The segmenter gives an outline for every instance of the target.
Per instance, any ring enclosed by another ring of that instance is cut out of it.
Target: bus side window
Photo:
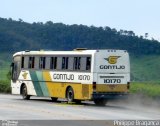
[[[80,70],[82,71],[86,71],[86,58],[87,57],[83,56],[81,58],[81,66]]]
[[[39,60],[39,68],[41,69],[45,69],[46,57],[40,57]]]
[[[70,58],[66,57],[62,57],[62,70],[68,69],[68,59]]]
[[[73,67],[74,57],[72,56],[69,57],[68,65],[68,69],[69,71],[73,71]]]
[[[74,57],[73,69],[76,70],[80,70],[81,64],[81,57]]]
[[[91,68],[91,57],[87,57],[86,60],[86,70],[90,70]]]
[[[29,56],[24,56],[24,69],[28,69],[29,63]]]
[[[21,61],[21,68],[24,68],[24,56],[22,56]]]
[[[57,57],[51,57],[50,60],[50,69],[57,69]]]
[[[39,56],[35,56],[35,63],[34,68],[38,70],[39,68]]]
[[[29,57],[28,66],[28,68],[34,68],[35,58],[36,57]]]

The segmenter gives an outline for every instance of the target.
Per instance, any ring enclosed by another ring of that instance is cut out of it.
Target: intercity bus
[[[76,49],[72,51],[46,51],[42,50],[38,51],[24,51],[18,52],[13,55],[13,61],[11,65],[11,84],[12,94],[21,94],[24,99],[28,100],[31,96],[50,97],[54,102],[59,98],[67,99],[68,102],[79,102],[87,100],[92,100],[98,105],[105,105],[108,100],[118,98],[122,98],[127,95],[129,91],[130,77],[130,66],[129,55],[126,50],[116,50],[112,49],[98,50]]]

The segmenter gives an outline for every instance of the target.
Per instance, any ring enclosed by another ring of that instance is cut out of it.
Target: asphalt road
[[[97,106],[92,102],[82,102],[84,103],[78,105],[72,104],[67,104],[64,99],[63,101],[61,98],[58,102],[52,102],[49,98],[45,98],[31,97],[31,100],[22,100],[22,97],[18,95],[10,95],[0,94],[0,120],[77,120],[81,121],[75,123],[82,124],[86,122],[83,120],[137,120],[151,120],[160,119],[160,108],[155,103],[146,105],[146,106],[140,102],[142,100],[134,100],[133,98],[129,101],[116,101],[108,102],[106,106],[104,107]],[[87,125],[93,125],[91,126],[98,125],[93,121],[92,121]],[[100,123],[102,123],[106,125],[106,121],[100,121]],[[65,123],[59,123],[62,121],[59,121],[55,123],[58,123],[63,124],[68,125]],[[72,122],[74,126],[75,121],[73,121]],[[153,101],[147,101],[151,103]],[[42,121],[41,124],[43,124]]]

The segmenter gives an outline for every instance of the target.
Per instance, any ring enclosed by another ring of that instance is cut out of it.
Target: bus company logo
[[[118,85],[114,84],[109,84],[111,85],[108,85],[111,90],[112,90]]]
[[[108,61],[108,63],[112,64],[116,64],[117,63],[117,59],[121,57],[122,56],[110,56],[107,58],[103,58]]]
[[[27,77],[28,72],[27,74],[26,72],[22,74],[23,78],[26,79]]]

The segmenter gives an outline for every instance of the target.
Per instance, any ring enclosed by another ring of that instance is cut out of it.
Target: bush
[[[131,86],[130,92],[136,94],[134,93],[138,94],[136,93],[146,95],[152,97],[156,97],[160,98],[160,83],[158,82],[133,82],[132,81]]]
[[[0,81],[0,93],[10,93],[11,91],[10,82],[8,81]]]

